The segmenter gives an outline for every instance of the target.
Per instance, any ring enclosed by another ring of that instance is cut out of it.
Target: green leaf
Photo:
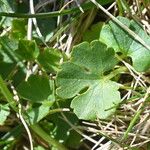
[[[6,36],[2,36],[4,37],[0,37],[0,73],[4,80],[5,79],[8,77],[10,78],[11,76],[11,81],[12,79],[14,83],[13,84],[15,87],[18,83],[19,82],[20,84],[21,79],[22,81],[24,77],[25,78],[26,73],[26,69],[24,64],[23,63],[19,58],[19,57],[15,52],[18,47],[18,41],[13,38],[10,38]]]
[[[36,146],[38,147],[34,147],[34,150],[44,150],[46,149],[40,146]]]
[[[50,131],[49,131],[53,137],[59,141],[59,142],[64,143],[70,147],[72,147],[72,145],[68,145],[72,143],[69,141],[68,141],[74,134],[78,137],[74,138],[74,141],[76,138],[76,143],[77,141],[79,147],[81,138],[81,136],[77,134],[79,133],[74,133],[71,129],[71,128],[66,121],[62,118],[61,114],[57,114],[59,113],[50,115],[50,119],[49,119],[53,124],[53,126],[54,124],[53,131],[51,127],[51,131]],[[77,125],[78,123],[78,119],[74,114],[66,112],[67,113],[64,113],[66,117],[72,124]],[[76,144],[72,142],[73,144],[77,146]],[[44,126],[46,125],[44,124],[43,124]],[[48,129],[50,130],[50,128]]]
[[[16,52],[20,57],[21,59],[31,61],[37,58],[39,54],[39,49],[35,41],[24,40],[20,40],[19,42],[18,49],[17,48]]]
[[[11,38],[18,39],[22,39],[20,38],[24,39],[26,36],[26,31],[27,33],[26,28],[26,21],[22,19],[14,19],[12,23],[11,36]]]
[[[11,1],[7,0],[0,0],[0,12],[14,12],[10,4],[8,3]],[[8,17],[4,17],[0,18],[0,26],[1,24],[3,28],[4,26],[4,28],[10,26],[11,26],[11,24],[12,18]]]
[[[18,57],[16,56],[14,52],[15,52],[15,51],[18,47],[18,42],[16,40],[12,39],[8,38],[10,37],[4,36],[2,37],[0,37],[0,52],[3,57],[5,62],[10,63],[14,62],[18,63],[19,61]]]
[[[48,115],[50,107],[51,107],[54,101],[48,102],[49,101],[44,101],[46,102],[44,103],[40,106],[38,107],[34,107],[27,111],[28,121],[29,119],[30,124],[34,124],[39,122],[41,120],[47,115]],[[45,103],[47,102],[47,104]]]
[[[14,69],[16,64],[12,62],[13,63],[8,62],[10,63],[3,61],[3,59],[0,59],[0,73],[3,78],[6,79],[8,76],[12,71]]]
[[[55,28],[56,28],[56,19],[52,18],[51,19],[47,18],[41,18],[37,19],[38,28],[39,27],[43,37],[47,43],[48,41],[49,43],[50,38],[53,36]]]
[[[20,123],[19,126],[17,123],[15,127],[14,127],[0,138],[2,139],[0,140],[4,140],[11,141],[20,137],[21,137],[23,131],[23,127]]]
[[[69,137],[65,143],[65,145],[66,145],[71,148],[79,149],[79,148],[81,145],[82,136],[75,131],[76,130],[71,130],[70,133]]]
[[[10,113],[10,109],[9,109],[8,105],[0,105],[0,125],[4,125],[4,123]]]
[[[11,79],[13,82],[14,87],[17,87],[26,77],[26,73],[21,70],[23,69],[19,68],[15,68],[15,72],[14,70],[13,75]],[[11,75],[12,75],[12,74],[11,73]]]
[[[8,0],[1,0],[0,3],[0,12],[12,12],[12,9],[10,5],[9,4]]]
[[[6,99],[6,100],[14,111],[18,112],[18,108],[16,106],[16,102],[15,102],[12,94],[9,90],[5,82],[1,76],[0,74],[0,90],[3,95]]]
[[[21,1],[17,1],[17,0],[16,1],[4,0],[0,0],[0,12],[7,12],[11,13],[9,12],[24,13],[28,13],[29,11],[28,3],[29,4],[26,0]]]
[[[100,40],[107,44],[109,47],[113,47],[116,52],[121,52],[124,56],[128,57],[128,56],[132,58],[133,64],[133,66],[136,70],[141,72],[144,71],[148,70],[150,67],[150,51],[138,42],[125,31],[119,26],[113,22],[111,20],[108,25],[105,25],[101,31],[100,36]],[[131,21],[127,19],[122,17],[118,17],[119,20],[133,31],[144,40],[147,45],[150,45],[150,38],[142,28],[141,26],[134,21],[132,19]]]
[[[45,118],[42,123],[42,121],[41,120],[40,124],[44,130],[48,133],[55,139],[61,143],[62,143],[68,147],[71,148],[79,147],[80,145],[80,140],[83,138],[77,132],[73,130],[69,124],[65,121],[61,114],[62,113],[50,113],[48,118],[48,115],[46,120]],[[79,121],[75,114],[74,114],[71,112],[63,112],[63,113],[69,121],[71,123],[75,125],[77,125]],[[70,104],[70,101],[59,101],[59,104],[60,108],[69,108]],[[58,109],[58,107],[57,105],[53,105],[53,110]]]
[[[1,57],[0,64],[0,73],[5,80],[12,72],[15,73],[18,68],[21,72],[26,73],[26,69],[24,64],[21,62],[19,57],[16,53],[16,49],[18,48],[18,41],[13,39],[6,36],[2,36],[4,37],[0,37],[0,59]]]
[[[71,128],[62,117],[60,114],[53,114],[51,115],[50,116],[50,120],[54,123],[55,127],[51,134],[55,137],[54,138],[58,140],[59,142],[64,143],[68,140],[69,137],[70,139]],[[65,113],[65,115],[72,124],[74,124],[78,122],[78,121],[77,117],[73,114],[69,113]]]
[[[96,1],[102,5],[104,5],[114,2],[114,0],[98,0]]]
[[[33,102],[43,102],[45,100],[54,101],[55,99],[53,92],[53,81],[48,79],[47,77],[35,75],[31,75],[28,80],[29,81],[23,81],[17,88],[18,94],[23,98],[27,100],[29,100]]]
[[[58,50],[51,48],[46,48],[45,50],[44,48],[44,52],[43,50],[38,57],[38,59],[37,59],[39,63],[44,69],[46,71],[51,73],[54,72],[58,71],[59,66],[60,64],[60,60],[62,55],[61,54]]]
[[[83,41],[92,42],[94,40],[98,40],[99,38],[99,34],[101,30],[103,23],[104,22],[99,22],[99,23],[92,25],[91,28],[86,31],[83,35]]]
[[[13,40],[10,40],[8,37],[4,36],[5,37],[0,37],[0,73],[5,80],[13,70],[19,61],[17,57],[15,56],[14,52],[17,47],[17,42]]]
[[[62,64],[62,70],[58,73],[57,78],[57,85],[58,87],[57,92],[58,96],[65,99],[69,98],[73,98],[71,106],[74,110],[75,114],[81,119],[89,119],[93,120],[97,118],[105,119],[112,114],[115,110],[115,108],[109,109],[120,102],[120,95],[118,91],[118,84],[108,79],[105,75],[109,71],[114,68],[115,64],[116,64],[116,60],[114,56],[114,50],[106,47],[106,45],[98,41],[94,41],[90,43],[86,42],[82,43],[75,47],[74,47],[71,60],[69,62]]]

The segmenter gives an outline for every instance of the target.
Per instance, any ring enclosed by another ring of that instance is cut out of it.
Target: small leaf
[[[14,12],[11,3],[10,5],[11,1],[7,0],[0,0],[0,12]],[[0,25],[5,28],[9,26],[11,26],[12,18],[8,17],[3,17],[1,18],[0,16]]]
[[[2,60],[4,59],[1,59],[0,61],[0,74],[5,80],[12,71],[15,67],[16,64],[14,63],[9,63],[11,62],[8,63],[4,61],[1,61]]]
[[[73,98],[71,106],[74,110],[75,114],[81,119],[93,120],[97,118],[105,119],[112,114],[115,110],[115,108],[109,109],[116,105],[120,102],[120,95],[118,91],[118,84],[108,79],[106,79],[104,74],[114,68],[116,61],[113,49],[107,49],[106,45],[98,41],[94,41],[90,43],[85,42],[80,44],[73,49],[72,57],[70,61],[62,65],[62,70],[58,73],[57,80],[57,84],[58,88],[57,91],[57,95],[65,99],[69,98]]]
[[[37,18],[37,22],[38,26],[39,27],[43,37],[46,42],[49,42],[50,38],[52,38],[52,37],[54,33],[54,31],[56,27],[56,20],[54,18],[48,19],[50,18]]]
[[[144,71],[148,70],[150,67],[150,50],[149,50],[142,45],[142,44],[135,40],[135,38],[130,36],[129,33],[128,33],[119,26],[113,22],[111,20],[108,25],[105,25],[101,31],[100,36],[100,40],[105,43],[110,47],[113,47],[116,52],[121,52],[125,57],[129,56],[131,57],[133,62],[133,66],[136,70],[141,72]],[[147,45],[150,45],[150,38],[142,28],[141,26],[134,21],[133,20],[129,21],[127,18],[119,17],[118,18],[119,20],[133,31],[140,37],[144,40]]]
[[[0,105],[0,125],[4,125],[4,123],[10,113],[10,109],[9,109],[8,105]]]
[[[55,98],[53,94],[53,81],[48,79],[47,77],[35,75],[31,75],[26,83],[26,81],[24,81],[18,86],[17,90],[20,96],[25,99],[28,100],[32,101],[33,102],[43,102],[45,100],[54,101],[55,99],[53,98]]]
[[[33,60],[37,58],[39,54],[39,49],[35,41],[24,40],[20,40],[19,42],[18,49],[17,48],[16,52],[20,57],[21,59],[26,60],[32,61]]]
[[[26,74],[26,70],[25,66],[20,60],[18,56],[15,52],[18,47],[18,41],[13,38],[10,38],[6,36],[2,36],[4,37],[0,37],[0,74],[2,75],[3,79],[6,79],[8,76],[13,74],[12,80],[14,80],[14,78],[17,78],[17,82],[14,82],[14,85],[16,85],[18,81],[19,83],[21,78],[22,77]],[[18,75],[18,69],[21,74]]]
[[[0,37],[0,73],[4,79],[8,77],[10,73],[12,73],[13,70],[19,61],[17,57],[14,52],[17,47],[17,42],[11,39],[11,41],[8,37],[4,36],[5,37]]]
[[[71,148],[74,149],[72,148],[77,149],[79,149],[81,145],[82,136],[74,130],[72,130],[71,129],[70,134],[66,142],[65,141],[65,145],[66,145]]]
[[[26,37],[26,21],[22,19],[14,19],[12,23],[11,36],[11,38],[17,39],[21,39],[22,37],[22,39]]]
[[[50,103],[52,104],[45,105],[47,104],[42,104],[42,105],[38,107],[34,107],[31,109],[27,111],[28,117],[28,121],[29,119],[30,124],[34,124],[37,123],[45,117],[49,112],[50,107],[53,103],[54,101]]]
[[[36,146],[38,147],[34,147],[34,150],[44,150],[46,149],[40,146]]]
[[[2,36],[4,37],[0,37],[0,52],[4,57],[4,61],[7,62],[19,62],[18,58],[17,57],[14,52],[15,52],[15,51],[18,47],[18,42],[16,40],[8,38],[7,36]]]
[[[23,72],[26,72],[26,69],[23,63],[21,62],[19,57],[15,52],[18,47],[18,41],[14,39],[12,39],[7,36],[2,36],[4,37],[0,37],[0,53],[3,57],[3,61],[7,63],[11,63],[16,64],[21,68]]]
[[[54,72],[58,71],[58,68],[60,64],[61,55],[62,56],[60,52],[55,49],[51,48],[46,48],[45,50],[44,48],[44,52],[43,50],[38,57],[38,59],[37,59],[39,63],[46,71],[51,73]]]
[[[83,35],[83,41],[85,41],[90,42],[94,40],[98,40],[99,38],[99,34],[101,30],[103,23],[104,22],[99,22],[99,23],[92,25],[92,27],[86,31]]]
[[[60,142],[66,144],[64,145],[68,144],[66,142],[70,139],[72,135],[72,131],[70,125],[68,125],[68,124],[62,117],[60,113],[53,113],[55,114],[51,114],[49,118],[50,124],[50,122],[53,123],[53,128],[47,127],[47,131],[51,132],[52,136]],[[63,112],[66,117],[70,122],[71,123],[75,125],[77,125],[79,120],[78,119],[75,114],[74,114],[70,112]],[[59,102],[60,108],[68,108],[70,104],[70,101],[61,101]],[[44,128],[45,128],[45,124],[43,123]],[[71,144],[70,148],[72,146]],[[75,141],[78,142],[80,141]],[[57,106],[56,107],[57,109]],[[78,135],[77,136],[78,138]],[[78,144],[79,146],[79,143]]]

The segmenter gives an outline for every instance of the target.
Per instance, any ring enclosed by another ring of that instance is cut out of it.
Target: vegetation
[[[0,0],[0,149],[5,150],[106,150],[119,150],[123,149],[132,150],[150,150],[150,117],[149,113],[150,109],[150,24],[150,0],[135,0],[131,1],[119,0],[73,0],[69,1],[57,0],[18,0],[14,1],[4,0]]]

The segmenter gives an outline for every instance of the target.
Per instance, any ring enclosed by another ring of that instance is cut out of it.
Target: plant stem
[[[38,124],[35,124],[30,126],[34,132],[49,144],[57,148],[57,150],[68,150],[64,145],[58,142],[45,132]]]
[[[150,86],[147,90],[147,91],[144,97],[143,98],[143,104],[142,102],[138,109],[136,113],[130,123],[129,126],[124,134],[123,138],[122,139],[122,140],[126,140],[128,138],[128,134],[132,129],[135,124],[138,120],[140,115],[143,111],[145,104],[147,101],[149,97],[150,91]]]
[[[23,18],[43,18],[52,17],[56,17],[62,15],[66,15],[76,13],[78,13],[82,11],[78,8],[80,7],[74,7],[76,8],[67,9],[62,11],[58,11],[43,13],[30,14],[20,13],[14,13],[0,12],[0,16],[12,17]],[[81,4],[81,8],[85,11],[95,7],[97,7],[90,2],[86,3]],[[102,4],[100,5],[105,5],[114,1],[115,0],[109,0],[105,1],[101,0],[97,0]]]
[[[114,77],[118,74],[122,74],[120,73],[127,71],[127,68],[125,67],[121,67],[113,71],[108,75],[104,78],[106,79],[110,79]]]
[[[18,112],[18,110],[16,106],[15,100],[13,99],[13,95],[11,93],[8,89],[5,82],[2,78],[0,74],[0,89],[2,93],[6,99],[9,104],[15,112]]]
[[[12,13],[0,12],[0,16],[12,17],[23,18],[42,18],[53,17],[57,17],[57,16],[70,14],[80,12],[80,9],[77,7],[69,9],[68,9],[61,11],[56,11],[44,13],[29,14],[21,13]],[[86,3],[88,4],[84,4],[82,7],[83,10],[87,10],[91,8],[96,7],[90,3]]]

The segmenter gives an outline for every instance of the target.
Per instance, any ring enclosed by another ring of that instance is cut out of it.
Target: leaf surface
[[[22,40],[22,38],[19,42],[18,49],[17,48],[16,52],[20,57],[21,59],[25,60],[29,60],[29,61],[33,60],[37,58],[39,54],[39,49],[35,41],[31,40],[33,41],[26,40]]]
[[[4,123],[10,113],[10,109],[9,109],[8,105],[0,105],[0,125],[4,125]]]
[[[50,107],[53,103],[54,101],[53,102],[46,104],[42,104],[41,106],[37,107],[33,107],[29,110],[27,110],[27,115],[28,113],[27,117],[28,115],[28,119],[30,123],[30,124],[34,124],[39,122],[41,120],[47,115],[48,115]]]
[[[15,52],[14,52],[17,47],[17,45],[18,45],[16,41],[5,36],[1,37],[0,38],[0,73],[4,79],[8,77],[15,67],[19,61],[20,60],[16,57],[18,56],[15,56]]]
[[[61,54],[60,52],[55,49],[51,48],[48,48],[44,49],[44,51],[40,53],[37,60],[38,60],[39,64],[43,67],[45,71],[50,72],[50,73],[58,71],[59,66],[60,62],[59,64],[62,55]]]
[[[142,44],[135,40],[135,38],[130,36],[130,35],[119,26],[113,22],[111,21],[106,25],[102,28],[100,35],[100,40],[105,43],[110,47],[113,47],[116,52],[121,52],[124,56],[128,57],[128,56],[132,58],[133,66],[136,70],[141,72],[144,71],[148,70],[150,67],[150,50],[149,50],[142,45]],[[120,17],[118,17],[119,20],[133,31],[140,37],[144,40],[147,45],[150,45],[150,38],[142,28],[142,27],[132,20],[131,21],[126,18]]]
[[[110,48],[107,49],[106,45],[98,41],[94,41],[90,43],[86,42],[82,43],[75,47],[74,47],[71,60],[67,62],[62,65],[62,70],[58,73],[57,80],[57,85],[58,87],[57,92],[58,96],[65,99],[69,98],[73,98],[71,105],[74,110],[75,114],[81,119],[93,120],[99,118],[105,119],[113,113],[115,109],[109,109],[120,102],[120,95],[118,91],[118,84],[106,78],[105,77],[105,73],[109,71],[115,67],[116,61],[114,54],[114,50]]]
[[[94,40],[98,40],[99,38],[99,34],[103,25],[103,22],[99,22],[99,23],[92,25],[91,28],[86,31],[83,35],[83,41],[92,42]]]
[[[51,135],[60,142],[65,144],[65,145],[71,149],[72,148],[79,148],[80,145],[81,135],[74,131],[71,127],[62,117],[61,113],[52,113],[54,114],[50,114],[49,119],[49,123],[53,123],[51,125],[47,123],[46,123],[42,125],[46,130],[48,133],[49,131]],[[75,114],[71,112],[63,112],[67,119],[68,120],[69,120],[71,124],[76,125],[78,125],[79,121]],[[59,104],[60,108],[69,108],[70,106],[70,101],[59,101]],[[54,108],[58,108],[58,106],[57,105],[53,105]]]
[[[18,39],[24,39],[26,36],[26,31],[27,33],[26,28],[26,23],[27,25],[26,20],[20,19],[14,19],[12,22],[11,37],[11,38]]]
[[[42,101],[47,100],[54,101],[53,88],[53,81],[49,80],[47,77],[35,75],[31,75],[28,80],[29,81],[24,81],[18,86],[17,90],[20,96],[25,99],[28,100],[32,101],[33,102],[44,102]]]

